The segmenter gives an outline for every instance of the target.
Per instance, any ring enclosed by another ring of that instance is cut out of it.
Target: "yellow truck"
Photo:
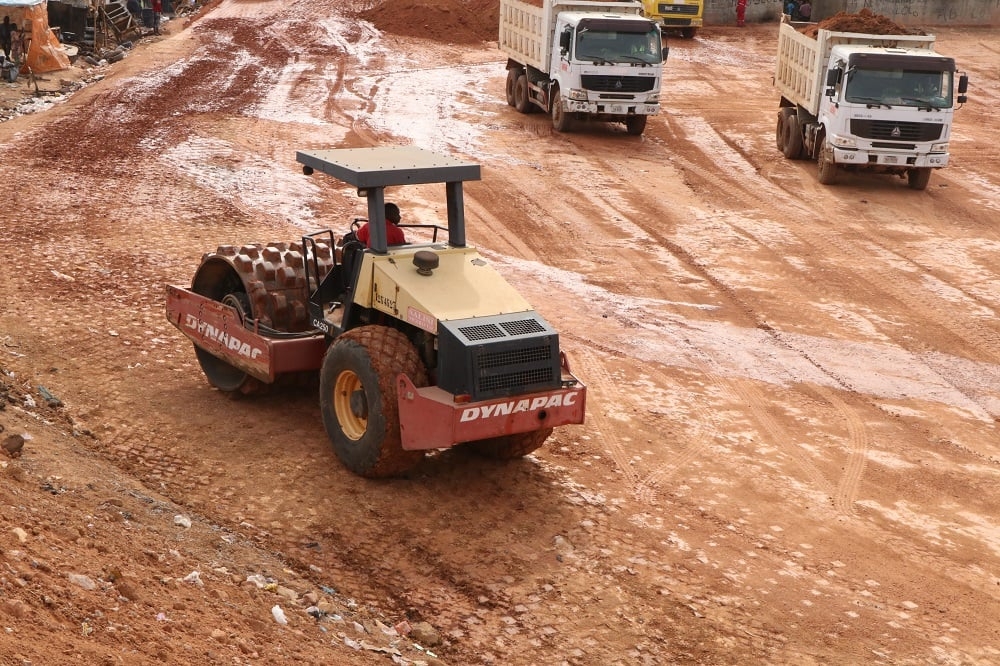
[[[694,37],[698,29],[703,26],[703,14],[704,4],[703,0],[642,0],[643,14],[661,25],[662,30],[678,30],[684,39],[690,39]]]

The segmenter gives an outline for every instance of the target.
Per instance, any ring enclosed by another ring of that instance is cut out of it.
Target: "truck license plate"
[[[621,114],[625,113],[625,107],[622,105],[611,105],[609,108],[609,113],[616,114]]]
[[[883,156],[882,162],[886,164],[894,164],[898,163],[898,157],[890,155],[888,156]]]

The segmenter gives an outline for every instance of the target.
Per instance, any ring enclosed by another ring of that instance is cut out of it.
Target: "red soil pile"
[[[801,31],[805,34],[815,38],[819,29],[824,29],[832,31],[885,35],[923,34],[918,31],[913,31],[897,24],[887,17],[877,14],[866,8],[854,14],[841,12],[818,23],[807,27]]]
[[[447,43],[469,44],[498,39],[499,9],[499,0],[391,0],[379,4],[369,9],[359,12],[358,16],[373,23],[378,29],[386,33],[424,38]]]

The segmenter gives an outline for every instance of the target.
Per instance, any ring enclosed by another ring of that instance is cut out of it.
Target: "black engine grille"
[[[585,89],[600,92],[623,93],[638,93],[651,91],[655,84],[655,77],[614,76],[600,75],[583,75],[582,84]]]
[[[908,141],[908,142],[935,141],[941,137],[943,125],[931,123],[922,123],[859,119],[851,119],[851,132],[856,136],[873,140]]]
[[[561,365],[557,333],[535,312],[523,312],[514,314],[463,320],[439,322],[437,385],[445,390],[456,395],[470,395],[474,401],[556,388],[561,384]]]

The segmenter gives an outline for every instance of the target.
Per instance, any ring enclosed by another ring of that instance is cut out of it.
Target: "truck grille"
[[[473,401],[557,388],[561,381],[561,364],[557,334],[535,311],[454,321],[439,321],[437,385],[452,394],[470,396]]]
[[[585,89],[600,92],[623,93],[638,93],[652,91],[656,82],[655,77],[614,76],[600,75],[583,75],[582,84]]]
[[[943,125],[931,123],[904,122],[880,120],[851,119],[851,133],[864,139],[916,142],[929,141],[936,141],[941,137]]]
[[[698,15],[698,5],[680,5],[660,3],[657,7],[659,15],[668,15],[672,14],[679,15]]]

